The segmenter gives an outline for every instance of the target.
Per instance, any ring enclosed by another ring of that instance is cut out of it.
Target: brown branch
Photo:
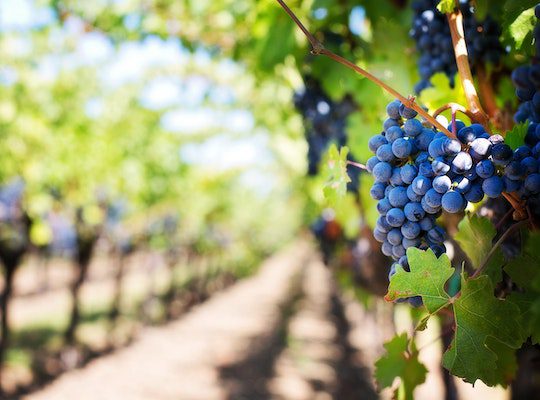
[[[478,77],[479,91],[482,103],[485,107],[488,114],[492,120],[496,120],[500,112],[495,100],[495,95],[493,87],[489,76],[484,65],[481,64],[476,67],[476,72]]]
[[[466,44],[464,36],[463,21],[463,17],[458,7],[454,12],[446,15],[449,23],[455,56],[460,78],[466,97],[469,109],[475,117],[474,120],[483,125],[487,132],[490,132],[488,118],[482,107],[475,87],[469,62]]]
[[[414,97],[406,98],[394,89],[383,82],[370,73],[348,60],[340,56],[325,48],[322,43],[315,38],[307,29],[287,5],[283,0],[277,0],[280,5],[287,13],[304,34],[310,43],[312,47],[311,53],[315,55],[324,55],[333,60],[353,70],[373,82],[399,100],[407,107],[414,110],[426,120],[439,130],[451,138],[456,138],[453,134],[414,101]]]

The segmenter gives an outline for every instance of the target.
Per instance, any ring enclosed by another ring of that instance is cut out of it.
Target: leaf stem
[[[310,43],[312,47],[311,53],[315,55],[323,55],[353,70],[357,73],[365,77],[401,101],[405,106],[414,110],[426,120],[439,130],[449,137],[454,138],[456,137],[445,127],[420,106],[416,103],[414,97],[407,98],[385,83],[367,71],[357,65],[325,48],[323,44],[319,41],[311,34],[294,13],[286,4],[283,0],[276,0],[287,13],[304,34]]]
[[[457,8],[451,13],[447,14],[454,50],[456,61],[460,78],[465,94],[469,108],[473,115],[475,121],[483,125],[487,132],[491,132],[489,126],[489,120],[481,105],[474,83],[468,57],[467,47],[464,35],[463,18],[461,11]]]
[[[363,164],[356,162],[348,160],[347,159],[347,164],[358,168],[362,170],[367,170],[367,167]]]
[[[485,258],[480,266],[470,278],[473,279],[480,275],[486,267],[490,258],[511,233],[512,233],[518,228],[529,222],[527,221],[521,221],[514,224],[504,232],[502,236],[499,238]]]

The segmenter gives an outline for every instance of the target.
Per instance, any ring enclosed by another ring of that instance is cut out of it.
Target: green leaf
[[[524,338],[530,337],[534,343],[540,343],[540,271],[538,267],[540,264],[540,233],[530,233],[527,239],[522,254],[510,262],[505,268],[505,270],[511,278],[520,288],[526,291],[522,293],[515,292],[508,295],[508,300],[512,302],[518,306],[520,310],[521,323],[524,330]]]
[[[536,23],[536,18],[534,14],[534,9],[532,8],[522,12],[514,21],[509,27],[509,32],[511,36],[515,43],[515,48],[519,50],[522,46],[527,35],[533,30]]]
[[[456,3],[455,0],[440,0],[439,5],[438,3],[437,9],[442,13],[446,14],[451,13],[454,11]]]
[[[531,233],[527,239],[522,254],[511,261],[508,264],[505,268],[505,270],[516,284],[522,288],[527,290],[540,292],[540,272],[538,266],[540,263],[540,233]]]
[[[331,206],[336,206],[345,195],[347,190],[347,185],[351,180],[347,173],[347,163],[348,147],[343,147],[339,151],[334,143],[332,144],[327,152],[326,173],[327,179],[323,189],[324,195]]]
[[[396,336],[391,340],[383,345],[387,353],[375,363],[375,377],[380,387],[383,388],[392,386],[396,378],[400,378],[402,388],[405,393],[405,398],[412,400],[414,388],[424,382],[427,372],[426,368],[418,359],[418,352],[413,343],[409,345],[409,341],[406,333]]]
[[[525,122],[520,124],[515,125],[513,129],[506,134],[505,139],[505,143],[509,145],[513,150],[524,144],[524,139],[527,133],[528,124],[529,123]]]
[[[523,331],[523,340],[530,337],[534,345],[535,344],[540,344],[540,298],[539,293],[530,292],[526,293],[513,292],[508,296],[507,300],[517,305],[520,310],[520,318]]]
[[[492,242],[497,233],[495,228],[489,219],[474,214],[463,219],[458,226],[458,232],[455,236],[456,241],[460,244],[460,246],[467,255],[474,269],[478,269],[485,262],[488,255],[492,249]],[[486,272],[491,278],[494,284],[498,283],[502,278],[502,267],[504,263],[504,258],[502,252],[499,247],[487,262]]]
[[[384,298],[388,301],[415,296],[421,296],[424,304],[429,312],[433,313],[448,304],[450,298],[444,289],[445,284],[455,271],[451,266],[450,261],[445,253],[438,259],[431,249],[425,251],[415,248],[408,248],[407,255],[410,267],[410,272],[406,272],[400,267],[397,268],[396,274],[392,276],[387,294]]]
[[[513,358],[508,355],[509,350],[503,346],[513,349],[519,348],[522,342],[522,332],[519,319],[519,308],[513,303],[495,298],[493,293],[494,289],[490,279],[486,276],[481,276],[475,279],[466,279],[462,275],[461,293],[460,297],[456,299],[453,305],[456,327],[455,337],[443,357],[443,365],[454,375],[462,378],[466,381],[474,384],[475,380],[480,379],[490,387],[498,384],[507,385],[509,381],[508,371],[513,369]]]

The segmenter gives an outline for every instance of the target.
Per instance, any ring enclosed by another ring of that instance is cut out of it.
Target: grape
[[[366,164],[366,168],[368,171],[368,172],[372,173],[375,166],[377,164],[380,162],[378,158],[375,156],[372,157],[367,160]]]
[[[401,232],[402,236],[408,239],[414,239],[420,235],[421,230],[420,226],[417,222],[407,221],[406,221],[401,228]]]
[[[404,134],[402,130],[399,126],[393,126],[388,129],[387,129],[385,137],[388,143],[392,143],[399,138],[403,138]]]
[[[416,194],[420,195],[424,195],[431,187],[431,179],[421,175],[418,175],[413,181],[411,185],[412,189]]]
[[[431,164],[432,169],[435,175],[439,175],[438,176],[447,174],[451,167],[446,162],[445,158],[441,156],[435,158]]]
[[[392,168],[390,164],[386,162],[378,162],[373,169],[373,175],[377,183],[378,182],[387,182],[390,178],[392,174]]]
[[[464,144],[468,144],[475,140],[477,137],[477,135],[474,129],[470,125],[469,127],[465,127],[459,130],[457,134],[457,138]]]
[[[437,226],[434,227],[428,231],[427,236],[428,238],[431,242],[439,244],[444,242],[445,238],[445,232],[441,227]]]
[[[423,196],[416,193],[415,193],[412,186],[408,186],[407,189],[407,195],[410,201],[413,202],[420,202]]]
[[[369,140],[368,145],[369,149],[373,152],[376,152],[378,148],[384,144],[388,143],[387,139],[382,135],[378,135],[374,136]]]
[[[471,156],[466,152],[460,151],[455,157],[452,162],[452,171],[458,174],[462,174],[471,169],[473,164]],[[471,152],[472,150],[472,144],[471,146]],[[478,140],[483,140],[481,139],[475,139]]]
[[[374,237],[378,242],[382,242],[381,243],[385,241],[387,237],[387,233],[382,232],[380,229],[376,228],[373,230]]]
[[[404,130],[406,135],[410,137],[415,137],[419,135],[424,130],[423,126],[419,120],[415,119],[408,119],[404,124],[403,130]]]
[[[388,242],[393,245],[400,245],[404,236],[402,234],[400,230],[401,229],[395,228],[388,232],[387,237]]]
[[[438,193],[435,189],[431,188],[426,193],[424,197],[426,203],[431,207],[436,208],[441,206],[442,196],[442,194]]]
[[[372,198],[376,200],[380,200],[384,198],[384,192],[387,186],[382,183],[378,182],[373,185],[370,190],[370,194]]]
[[[382,199],[377,203],[377,209],[380,215],[386,215],[389,210],[393,208],[388,199],[386,197]]]
[[[391,204],[395,207],[404,207],[409,201],[408,196],[407,198],[406,188],[402,186],[398,186],[390,190],[388,198]]]
[[[422,230],[424,231],[428,231],[434,226],[434,222],[432,218],[430,217],[426,217],[419,221],[419,224]]]
[[[405,217],[410,221],[415,222],[417,222],[424,218],[425,214],[424,210],[419,202],[410,202],[405,205],[404,210]]]
[[[451,179],[447,176],[445,175],[441,175],[443,176],[438,176],[433,179],[432,185],[434,190],[441,194],[443,194],[447,192],[450,188],[452,184]]]
[[[482,160],[488,156],[492,148],[491,142],[487,139],[481,137],[472,141],[470,145],[470,156],[476,160]]]
[[[475,168],[476,172],[481,178],[485,179],[491,177],[495,172],[495,167],[492,161],[487,159],[481,161],[477,164]]]
[[[397,167],[393,169],[392,175],[389,180],[389,183],[394,186],[399,186],[403,184],[403,182],[401,176],[401,168]]]
[[[505,166],[511,161],[513,156],[513,152],[511,148],[507,144],[503,143],[498,143],[500,144],[493,145],[491,153],[493,162],[497,165],[501,166]]]
[[[524,185],[527,190],[533,194],[537,194],[540,193],[540,174],[536,173],[533,173],[528,176],[527,177],[524,182]]]
[[[386,111],[388,116],[393,119],[397,119],[396,120],[400,118],[400,113],[399,108],[400,110],[401,103],[399,100],[395,100],[387,105]]]
[[[470,188],[464,195],[465,199],[469,202],[476,203],[480,202],[483,198],[484,194],[481,183],[473,183]]]
[[[500,196],[504,188],[503,180],[498,176],[493,176],[483,181],[482,186],[483,192],[489,197],[494,198]]]
[[[407,158],[411,153],[412,151],[412,146],[410,141],[403,138],[397,138],[392,144],[392,151],[394,155],[398,158],[403,159]]]
[[[465,208],[465,201],[462,195],[455,191],[449,191],[442,196],[442,208],[446,211],[450,213],[457,213],[461,211]]]
[[[393,246],[388,242],[386,241],[382,243],[382,245],[381,249],[383,254],[387,256],[392,256],[392,248]]]
[[[376,155],[380,161],[385,162],[391,162],[395,158],[394,154],[392,150],[392,145],[390,144],[384,144],[377,149],[376,154]]]
[[[403,104],[400,104],[399,108],[399,112],[401,117],[407,119],[412,119],[416,117],[418,113],[413,109],[407,107]]]
[[[418,168],[415,166],[411,164],[407,164],[402,167],[400,172],[401,174],[401,178],[403,183],[407,184],[411,184],[415,177],[417,176],[418,172]]]
[[[393,208],[387,212],[386,216],[386,220],[389,225],[393,227],[399,227],[404,223],[405,219],[405,215],[403,211],[399,208]]]

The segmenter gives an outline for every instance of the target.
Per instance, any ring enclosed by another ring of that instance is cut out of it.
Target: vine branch
[[[451,132],[420,106],[415,101],[414,97],[407,98],[367,71],[357,65],[325,48],[321,42],[315,38],[286,4],[283,0],[276,0],[304,34],[310,43],[312,48],[311,53],[314,55],[323,55],[345,66],[368,79],[385,90],[393,96],[401,101],[405,106],[414,110],[426,120],[439,130],[449,137],[455,138],[455,135]]]
[[[461,11],[457,7],[452,13],[447,14],[453,45],[456,61],[460,78],[465,94],[470,111],[474,116],[474,120],[484,126],[487,132],[491,132],[489,126],[489,120],[481,105],[474,83],[468,57],[468,53],[464,35],[463,18]]]

